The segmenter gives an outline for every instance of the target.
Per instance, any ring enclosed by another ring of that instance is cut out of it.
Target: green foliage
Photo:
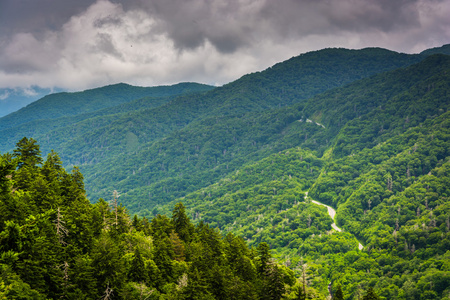
[[[195,226],[186,215],[183,203],[175,204],[171,218],[159,215],[149,222],[136,216],[131,220],[126,211],[117,201],[118,195],[114,193],[111,203],[101,200],[94,205],[89,203],[85,197],[83,177],[76,168],[70,174],[65,171],[57,154],[52,151],[43,163],[34,140],[22,139],[15,153],[17,160],[25,163],[19,166],[13,163],[11,155],[1,155],[2,171],[7,176],[0,197],[3,224],[0,233],[0,297],[7,299],[96,299],[107,296],[117,299],[136,299],[144,296],[148,299],[174,298],[181,299],[229,299],[235,297],[242,299],[262,299],[266,297],[280,299],[286,287],[294,284],[293,273],[273,263],[268,246],[257,254],[249,248],[241,238],[230,235],[224,238],[217,230],[202,222]],[[17,214],[10,213],[9,201],[23,202],[22,208],[27,211]],[[27,185],[18,185],[18,175],[26,168],[30,169],[27,175]],[[35,149],[30,152],[23,149]],[[255,266],[259,266],[259,274]]]
[[[295,124],[305,115],[300,110],[282,108],[307,99],[322,92],[377,73],[409,65],[420,60],[423,56],[401,54],[381,49],[372,48],[363,50],[329,49],[304,54],[274,66],[263,72],[252,74],[224,86],[205,93],[192,93],[207,91],[212,87],[195,84],[182,84],[168,87],[140,88],[120,84],[78,93],[62,93],[48,96],[34,103],[25,109],[0,120],[0,137],[4,142],[0,151],[10,151],[16,141],[24,136],[33,136],[40,144],[45,153],[55,148],[68,166],[80,165],[87,182],[88,194],[92,199],[105,198],[115,188],[122,192],[124,204],[134,212],[140,212],[139,203],[142,198],[148,199],[150,208],[159,202],[167,202],[212,183],[223,176],[235,170],[248,160],[256,161],[278,151],[300,145],[299,137],[304,140],[306,146],[315,149],[323,145],[311,135],[321,132],[320,127],[310,124]],[[281,108],[259,120],[261,112]],[[153,97],[145,99],[138,99],[149,95]],[[112,174],[104,174],[105,170],[110,170]],[[122,182],[121,187],[115,185],[118,181]],[[36,120],[37,116],[46,122]]]
[[[117,299],[144,297],[151,299],[326,299],[331,281],[336,299],[445,299],[449,294],[450,226],[449,96],[450,57],[443,55],[403,55],[379,49],[358,50],[326,49],[297,57],[219,88],[193,87],[194,93],[180,91],[134,100],[132,94],[121,104],[102,109],[87,107],[85,112],[44,122],[26,123],[0,131],[6,144],[20,140],[14,153],[0,155],[0,266],[4,275],[0,281],[0,297],[14,298],[21,293],[29,298],[79,298],[94,299],[110,293]],[[333,206],[337,212],[333,221],[325,207],[317,205],[311,199]],[[67,173],[53,147],[58,150],[72,171]],[[36,140],[24,138],[24,127],[34,131]],[[91,205],[87,199],[82,172],[86,177],[86,189],[96,204]],[[37,140],[49,154],[44,162]],[[336,231],[334,221],[343,231]],[[358,240],[365,246],[358,250]]]
[[[365,300],[378,300],[380,299],[376,293],[374,291],[372,287],[369,287],[366,293],[363,297],[362,299]]]

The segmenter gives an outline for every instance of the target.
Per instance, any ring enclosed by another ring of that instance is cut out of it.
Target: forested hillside
[[[210,117],[194,122],[139,151],[123,154],[98,164],[105,170],[100,173],[96,167],[94,175],[90,166],[82,166],[94,194],[103,195],[112,184],[124,193],[123,200],[131,210],[137,211],[170,201],[214,182],[246,163],[255,162],[276,152],[298,146],[315,151],[319,158],[328,148],[333,147],[333,157],[351,153],[344,147],[353,147],[354,152],[365,147],[373,146],[404,129],[404,125],[416,126],[430,115],[442,113],[448,109],[449,101],[443,96],[434,97],[434,93],[446,93],[447,87],[431,90],[431,84],[446,84],[449,61],[448,56],[433,56],[414,66],[385,73],[327,92],[289,107],[268,109],[263,112],[252,112]],[[412,92],[415,98],[407,98]],[[401,110],[397,110],[398,105],[404,106]]]
[[[23,107],[51,93],[55,93],[63,90],[56,88],[42,88],[35,86],[23,88],[0,88],[0,117],[3,117],[18,110]]]
[[[154,297],[174,294],[176,299],[190,299],[193,292],[211,299],[301,299],[305,296],[324,300],[332,294],[343,299],[369,299],[375,293],[382,299],[447,299],[450,294],[450,190],[449,164],[450,148],[450,59],[445,46],[413,56],[376,48],[359,50],[329,49],[307,53],[218,88],[192,84],[149,97],[129,98],[123,102],[66,116],[55,115],[44,121],[36,119],[5,126],[0,135],[10,146],[3,146],[2,162],[2,228],[4,241],[21,239],[30,226],[29,216],[49,214],[41,230],[58,242],[61,237],[49,231],[64,203],[80,199],[86,212],[74,228],[81,240],[89,238],[84,244],[71,248],[78,236],[67,245],[61,244],[50,257],[75,268],[78,264],[75,258],[80,256],[98,272],[111,267],[93,265],[99,243],[113,247],[119,267],[112,276],[102,272],[102,278],[92,277],[95,293],[83,297],[100,297],[109,287],[116,291],[115,297],[127,299],[134,293],[151,293]],[[49,295],[51,289],[56,291],[53,297],[86,292],[75,279],[48,275],[45,284],[29,282],[20,266],[27,256],[12,242],[7,242],[1,262],[6,273],[28,292]],[[23,145],[36,145],[35,141],[22,136],[35,137],[44,153],[52,153],[45,162],[37,158],[27,163],[21,158]],[[268,264],[266,269],[261,267],[261,260],[268,260],[269,247],[279,264]],[[145,269],[145,278],[132,277],[134,263]],[[168,259],[159,257],[161,244],[172,245]],[[59,158],[51,149],[55,149],[72,173],[65,173]],[[32,106],[29,111],[17,112],[16,118],[33,114]],[[70,219],[71,207],[60,213]],[[142,238],[149,246],[134,246]],[[235,250],[237,246],[242,256],[231,258]],[[176,227],[180,215],[185,227]],[[329,215],[333,207],[337,212],[334,220]],[[81,181],[81,173],[85,176],[86,192]],[[138,216],[131,220],[125,209]],[[9,124],[10,120],[1,118],[0,124]],[[75,180],[79,188],[69,187]],[[42,99],[42,108],[50,104]]]
[[[114,201],[110,203],[101,200],[92,206],[85,196],[82,174],[75,168],[70,174],[65,171],[57,154],[53,152],[48,155],[45,161],[40,157],[40,150],[34,139],[22,138],[13,153],[0,156],[0,299],[218,299],[279,299],[283,295],[302,296],[303,290],[290,269],[272,262],[270,250],[264,242],[256,248],[249,249],[242,238],[229,234],[224,237],[217,230],[202,222],[194,226],[186,215],[182,203],[175,205],[171,218],[160,215],[150,221],[145,218],[131,218],[124,207],[118,204],[118,193],[114,194]]]
[[[25,136],[48,137],[48,132],[61,128],[63,132],[67,133],[67,128],[72,128],[78,123],[88,119],[97,119],[103,116],[109,116],[103,123],[108,124],[118,114],[146,108],[159,106],[170,101],[173,96],[211,90],[214,87],[195,83],[181,83],[170,86],[146,87],[136,87],[125,84],[118,84],[76,93],[58,93],[49,95],[19,110],[0,119],[0,132],[3,142],[0,146],[0,151],[8,151],[13,149],[17,140]],[[58,145],[60,141],[56,141],[51,145]],[[83,133],[89,132],[85,127]]]
[[[89,187],[92,174],[97,173],[96,168],[106,168],[109,162],[103,167],[98,163],[110,159],[124,161],[118,155],[125,155],[151,147],[174,130],[181,130],[191,122],[228,116],[237,118],[249,112],[258,112],[276,107],[283,107],[303,100],[329,89],[381,72],[409,65],[422,59],[421,55],[408,55],[377,48],[370,48],[361,50],[329,49],[307,53],[276,65],[265,71],[248,75],[236,81],[205,94],[189,95],[176,100],[168,96],[197,91],[205,91],[212,87],[190,84],[178,85],[170,87],[138,88],[120,84],[73,94],[61,93],[48,96],[15,113],[0,119],[0,136],[4,142],[0,146],[0,151],[11,151],[17,141],[24,136],[35,137],[45,153],[53,149],[59,153],[66,165],[78,165],[83,168]],[[106,197],[106,193],[92,193],[93,197]],[[151,98],[128,102],[134,99],[141,98],[150,94]],[[126,101],[126,105],[116,105]],[[92,188],[87,188],[90,195]],[[131,186],[127,189],[139,187]]]

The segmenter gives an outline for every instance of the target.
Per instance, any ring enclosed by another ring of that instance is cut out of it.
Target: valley
[[[225,295],[233,295],[234,299],[258,299],[270,281],[281,283],[269,289],[288,299],[294,299],[302,290],[315,299],[326,299],[340,287],[346,299],[360,299],[370,287],[383,299],[446,299],[450,293],[450,55],[448,45],[418,54],[403,54],[379,48],[352,50],[338,48],[309,52],[279,63],[263,71],[248,74],[221,87],[192,83],[146,88],[120,84],[74,93],[58,93],[50,95],[0,119],[0,212],[1,268],[17,289],[21,288],[31,295],[97,297],[111,286],[126,300],[142,290],[151,299],[175,294],[186,300],[200,290],[205,299],[225,299]],[[66,217],[67,236],[53,229],[61,216]],[[70,281],[62,278],[63,267],[47,269],[45,265],[60,266],[69,265]],[[136,267],[146,270],[143,278],[134,271]],[[44,248],[48,255],[39,256],[35,250]],[[91,284],[79,276],[77,272],[90,278]],[[0,299],[5,290],[0,284]]]
[[[312,203],[326,207],[329,215],[332,220],[334,220],[335,219],[336,211],[331,207],[327,205],[314,200],[311,200]],[[343,230],[337,226],[336,223],[332,223],[331,225],[333,229],[334,229],[339,232],[340,232]],[[364,247],[363,246],[359,241],[358,244],[358,248],[359,250],[363,250]],[[307,200],[307,191],[305,194],[305,200]]]

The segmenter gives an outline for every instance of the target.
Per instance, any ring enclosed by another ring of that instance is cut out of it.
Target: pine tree
[[[295,300],[306,300],[306,296],[307,297],[303,290],[303,287],[299,286],[297,289],[295,296]]]
[[[34,139],[28,139],[24,137],[16,144],[16,148],[13,152],[13,156],[17,162],[17,166],[18,170],[14,174],[14,178],[13,178],[16,182],[16,188],[23,189],[27,189],[31,186],[35,179],[38,173],[38,165],[42,163],[41,152],[38,145]]]
[[[263,294],[261,295],[261,299],[281,299],[285,291],[284,283],[282,277],[280,270],[275,263],[269,263],[265,271],[265,279],[263,285]]]
[[[143,226],[142,227],[142,222],[138,217],[137,215],[134,215],[132,222],[132,227],[137,231],[141,231]]]
[[[173,264],[172,262],[175,255],[170,238],[164,235],[163,237],[155,239],[154,244],[154,256],[153,254],[154,261],[158,268],[161,272],[161,278],[165,284],[169,282],[173,279]]]

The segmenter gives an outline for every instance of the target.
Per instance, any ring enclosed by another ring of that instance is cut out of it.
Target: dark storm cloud
[[[79,14],[95,1],[91,0],[41,0],[0,0],[0,33],[5,34],[10,34],[24,32],[40,33],[47,30],[58,30],[69,18],[75,14]]]
[[[375,30],[385,32],[406,28],[410,29],[420,25],[418,18],[418,0],[342,0],[338,1],[324,0],[297,0],[263,1],[245,0],[223,1],[191,0],[178,1],[156,0],[147,2],[143,1],[129,1],[124,3],[130,7],[144,9],[160,20],[161,29],[169,34],[179,48],[193,48],[201,46],[207,39],[222,52],[232,52],[259,39],[271,39],[278,40],[286,37],[297,38],[312,34],[327,34],[345,31],[354,32],[361,32]]]
[[[328,47],[360,48],[374,46],[411,53],[448,43],[450,39],[450,0],[171,0],[0,0],[0,88],[21,85],[59,86],[76,89],[120,81],[143,85],[175,83],[181,81],[199,81],[207,83],[225,83],[246,73],[262,69],[272,64],[303,52]]]
[[[257,29],[258,24],[254,24],[253,20],[261,1],[219,1],[197,0],[173,1],[156,0],[154,1],[141,1],[137,0],[122,2],[125,7],[133,9],[142,9],[144,10],[159,21],[159,29],[169,35],[179,49],[193,49],[201,46],[207,41],[211,42],[220,52],[229,53],[252,41],[251,32]]]

